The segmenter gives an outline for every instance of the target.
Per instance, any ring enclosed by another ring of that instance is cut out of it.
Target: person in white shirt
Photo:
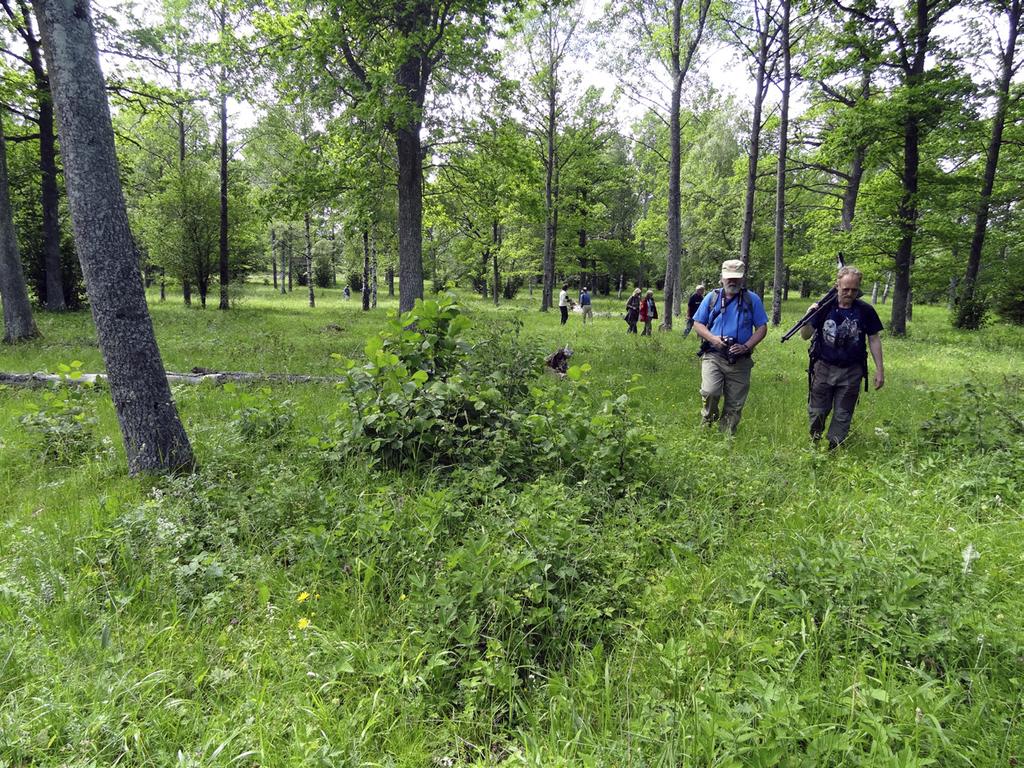
[[[559,300],[558,304],[561,316],[561,323],[562,325],[566,324],[568,317],[569,305],[568,286],[565,282],[559,295]]]

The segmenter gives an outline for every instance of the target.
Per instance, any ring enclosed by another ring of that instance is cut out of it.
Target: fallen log
[[[201,368],[195,368],[189,373],[167,372],[168,383],[198,384],[205,382],[220,384],[228,382],[255,383],[335,383],[343,380],[337,377],[276,373],[237,372],[224,372]],[[12,373],[0,372],[0,385],[28,387],[43,387],[56,384],[81,385],[91,385],[107,381],[107,374],[91,373],[83,373],[73,378],[66,376],[41,372],[27,373]]]

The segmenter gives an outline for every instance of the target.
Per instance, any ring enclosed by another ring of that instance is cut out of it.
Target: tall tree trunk
[[[280,293],[285,296],[287,289],[287,284],[290,279],[290,275],[286,281],[286,274],[288,274],[287,265],[286,239],[288,234],[287,227],[282,233],[282,238],[279,244],[279,248],[281,257],[280,266]]]
[[[773,277],[772,326],[780,325],[785,277],[784,250],[785,218],[785,204],[789,117],[789,104],[791,81],[790,19],[790,0],[780,0],[782,8],[782,19],[780,33],[781,48],[783,60],[783,78],[782,83],[779,150],[776,185],[776,199],[774,245],[774,273]]]
[[[882,295],[881,302],[884,306],[887,302],[891,286],[892,277],[892,273],[890,272],[886,274],[886,279]]]
[[[669,66],[672,85],[670,96],[669,123],[669,138],[670,148],[668,170],[667,254],[664,293],[664,304],[660,329],[668,331],[672,329],[673,316],[680,316],[681,288],[681,247],[680,174],[681,159],[680,126],[681,92],[690,64],[703,36],[711,0],[700,0],[698,21],[693,37],[685,43],[687,48],[683,51],[682,26],[683,0],[672,0],[672,25],[671,50]]]
[[[270,234],[270,251],[273,276],[273,287],[276,292],[278,285],[278,281],[277,276],[278,272],[277,267],[276,239],[276,231],[274,227],[271,227]]]
[[[293,291],[293,275],[294,271],[293,250],[293,234],[290,226],[286,231],[288,236],[286,241],[287,257],[287,287],[289,293]]]
[[[422,229],[422,156],[419,120],[408,127],[396,131],[398,162],[399,312],[406,312],[413,308],[416,298],[423,298]]]
[[[331,285],[337,288],[337,248],[335,228],[332,222],[330,232],[331,274]],[[390,295],[394,295],[393,274],[393,270],[391,270],[391,278]]]
[[[492,223],[492,256],[493,278],[493,301],[495,306],[499,306],[499,270],[498,255],[500,247],[500,228],[498,220],[495,219]]]
[[[122,433],[130,472],[163,471],[193,466],[192,449],[175,408],[148,311],[139,270],[139,257],[130,231],[118,170],[111,119],[87,0],[37,0],[34,4],[42,31],[60,129],[67,188],[75,239],[115,408]]]
[[[763,0],[763,4],[758,3],[755,9],[755,16],[758,29],[757,34],[757,43],[754,103],[750,134],[750,151],[746,183],[744,212],[740,248],[740,259],[749,267],[750,250],[753,233],[755,191],[760,147],[760,139],[763,103],[766,90],[766,80],[769,51],[769,29],[771,22],[770,0]]]
[[[166,299],[166,271],[164,267],[160,267],[160,302],[164,302]]]
[[[370,311],[370,290],[369,286],[370,278],[370,245],[369,241],[370,237],[368,229],[363,229],[363,259],[362,282],[361,292],[362,296],[362,311]]]
[[[555,275],[555,267],[557,232],[557,216],[556,211],[557,199],[555,174],[557,161],[556,137],[557,133],[557,82],[553,68],[549,76],[547,96],[545,174],[545,235],[542,270],[543,274],[541,311],[546,312],[551,308]]]
[[[305,243],[305,266],[307,274],[308,296],[308,303],[311,308],[315,307],[315,301],[312,258],[312,244],[310,230],[310,216],[307,211],[304,215]]]
[[[852,230],[859,192],[864,172],[864,164],[868,148],[866,144],[860,144],[854,148],[847,183],[843,193],[841,217],[841,230],[848,232]],[[867,103],[871,94],[871,79],[872,71],[866,62],[861,74],[861,84],[860,103]]]
[[[388,296],[392,298],[395,294],[395,274],[393,266],[386,269],[386,280],[388,288]]]
[[[914,241],[916,236],[919,212],[918,201],[920,150],[922,119],[919,98],[914,98],[917,91],[923,87],[930,33],[942,13],[935,14],[928,0],[914,0],[916,19],[908,45],[913,43],[913,50],[904,52],[904,84],[911,96],[903,122],[904,157],[901,177],[902,193],[897,209],[897,214],[900,237],[895,256],[893,274],[894,279],[892,308],[889,331],[894,336],[904,336],[907,331],[907,312],[909,304]]]
[[[185,115],[184,106],[179,102],[177,109],[178,146],[179,160],[179,170],[183,169],[186,153],[186,136]],[[175,33],[173,38],[176,88],[179,94],[182,93],[182,56],[180,46],[181,42],[179,34]]]
[[[24,19],[23,37],[29,52],[29,64],[33,74],[39,113],[39,127],[40,153],[42,228],[42,259],[45,277],[46,300],[44,305],[48,311],[66,311],[66,306],[60,248],[59,198],[56,158],[57,154],[54,127],[54,111],[50,83],[41,51],[41,43],[35,32],[27,2],[18,2]]]
[[[371,231],[370,246],[370,304],[371,308],[377,308],[378,288],[378,255],[376,239],[376,229]]]
[[[183,278],[182,283],[182,292],[183,302],[186,307],[191,307],[192,303],[192,288],[190,279],[186,278]]]
[[[220,204],[219,243],[219,309],[226,310],[230,307],[228,288],[229,281],[228,248],[228,181],[227,76],[226,66],[222,64],[220,72]],[[220,36],[222,42],[226,29],[226,5],[222,2],[220,9]]]
[[[13,343],[35,337],[39,334],[34,320],[24,277],[22,264],[15,233],[12,208],[9,193],[9,184],[6,159],[6,143],[3,131],[2,118],[0,113],[0,300],[3,304],[4,342]]]
[[[431,226],[427,231],[428,243],[429,246],[428,251],[430,258],[430,269],[433,292],[436,294],[440,292],[442,287],[440,281],[437,266],[437,245],[434,235],[434,231]]]
[[[975,217],[975,224],[965,274],[960,288],[958,311],[953,323],[959,328],[978,329],[984,318],[984,305],[976,300],[975,291],[986,234],[992,196],[1002,142],[1002,138],[1009,99],[1009,91],[1014,72],[1014,61],[1019,30],[1021,24],[1022,6],[1021,0],[1011,0],[1007,13],[1009,32],[1001,58],[1002,67],[997,89],[997,105],[992,124],[992,130],[987,150],[983,181]]]
[[[790,283],[791,269],[789,265],[786,265],[785,269],[783,291],[783,301],[788,301],[789,297]]]
[[[918,213],[917,195],[918,187],[920,128],[917,115],[913,114],[907,116],[904,122],[904,156],[902,185],[903,189],[897,212],[900,237],[895,255],[893,296],[893,300],[889,331],[894,336],[904,336],[906,331],[908,300],[911,284],[911,270],[913,247],[916,232]]]
[[[682,0],[673,0],[672,11],[671,90],[669,120],[669,146],[667,216],[667,251],[662,319],[659,329],[667,331],[672,330],[674,287],[679,280],[680,264],[680,231],[681,225],[680,202],[680,167],[681,163],[680,130],[680,115],[681,93],[684,74],[681,69],[680,59],[681,13]]]
[[[488,298],[488,285],[487,274],[490,267],[490,248],[488,247],[482,252],[480,262],[479,283],[480,297],[485,300]]]

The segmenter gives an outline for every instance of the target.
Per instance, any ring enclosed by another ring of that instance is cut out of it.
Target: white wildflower
[[[971,571],[972,564],[980,555],[977,551],[972,543],[969,543],[966,548],[962,552],[963,567],[962,572],[964,576]]]

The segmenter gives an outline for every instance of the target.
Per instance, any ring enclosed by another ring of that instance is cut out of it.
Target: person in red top
[[[646,294],[642,299],[640,303],[639,318],[644,324],[644,329],[641,335],[651,335],[652,331],[652,321],[658,318],[657,310],[652,290],[648,290]]]

